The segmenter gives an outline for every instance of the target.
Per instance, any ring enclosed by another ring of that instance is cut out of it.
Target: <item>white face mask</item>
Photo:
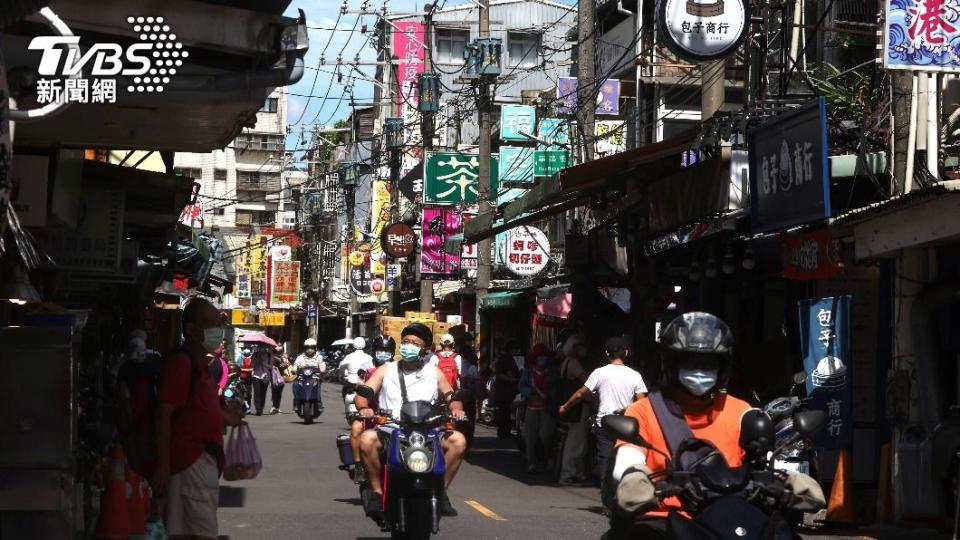
[[[224,338],[225,332],[224,328],[220,327],[215,327],[204,329],[203,345],[206,350],[211,353],[219,347]]]
[[[716,386],[718,378],[718,369],[681,368],[678,371],[679,382],[693,395],[698,397],[706,395]]]

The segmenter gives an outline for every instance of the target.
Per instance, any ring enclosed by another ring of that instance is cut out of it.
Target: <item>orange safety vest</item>
[[[716,446],[731,467],[742,466],[744,452],[739,443],[741,419],[743,414],[751,408],[749,404],[730,395],[721,393],[715,399],[712,407],[697,413],[684,412],[684,417],[694,436],[699,439],[708,440]],[[634,418],[639,422],[639,434],[655,448],[669,455],[671,453],[650,400],[645,397],[632,404],[624,413]],[[664,471],[666,467],[666,459],[659,454],[641,449],[646,454],[646,466],[653,473]],[[677,497],[663,500],[660,508],[647,513],[648,516],[659,517],[666,516],[671,508],[682,509],[682,503]],[[630,444],[618,439],[616,447]]]

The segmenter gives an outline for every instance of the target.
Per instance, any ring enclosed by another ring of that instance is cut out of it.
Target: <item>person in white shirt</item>
[[[357,337],[353,339],[353,352],[346,355],[339,365],[338,369],[345,372],[344,376],[346,383],[352,387],[362,382],[359,372],[362,370],[367,370],[375,367],[372,356],[365,352],[366,342],[363,337]]]
[[[630,352],[627,340],[619,335],[607,339],[605,350],[610,363],[593,371],[587,379],[586,383],[561,406],[559,411],[562,416],[567,410],[592,393],[599,394],[599,405],[595,424],[599,427],[604,416],[623,410],[647,393],[647,388],[640,373],[624,364],[629,357]],[[606,435],[602,429],[597,431],[597,459],[598,473],[601,479],[601,492],[606,507],[610,509],[608,490],[608,461],[615,442]]]
[[[463,373],[463,368],[462,357],[455,350],[455,340],[453,336],[447,333],[442,335],[440,340],[441,350],[430,357],[428,364],[441,369],[455,391],[459,389],[459,380]],[[452,369],[455,365],[455,371]]]
[[[312,338],[307,338],[303,344],[304,350],[295,360],[292,366],[293,373],[296,374],[298,369],[302,367],[311,367],[317,369],[321,374],[325,371],[327,366],[321,355],[317,353],[317,345],[316,340]],[[294,398],[294,411],[299,412],[300,403],[299,394],[299,385],[293,384]],[[322,399],[318,404],[319,409],[323,410]],[[318,396],[322,395],[318,391]]]

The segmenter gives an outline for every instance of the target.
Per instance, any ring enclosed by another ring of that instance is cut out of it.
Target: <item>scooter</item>
[[[249,388],[249,383],[241,378],[241,371],[232,366],[228,374],[228,383],[224,390],[224,397],[235,400],[240,403],[244,414],[249,413],[251,406],[251,398]]]
[[[661,501],[678,496],[683,504],[684,513],[672,508],[667,516],[666,529],[668,538],[679,540],[792,540],[796,537],[789,522],[783,518],[783,512],[789,508],[791,496],[784,481],[786,473],[773,468],[772,460],[764,458],[780,449],[772,446],[775,436],[773,424],[764,413],[757,411],[743,416],[741,427],[741,445],[747,452],[747,463],[740,467],[730,467],[720,453],[707,441],[691,438],[681,444],[673,459],[642,438],[636,418],[609,414],[602,419],[602,427],[609,436],[627,441],[663,456],[668,464],[666,470],[653,475],[656,497]],[[826,415],[822,410],[797,411],[793,418],[799,435],[810,438],[825,424]],[[635,523],[614,522],[612,526],[631,528]],[[688,463],[680,468],[679,463]]]
[[[296,393],[299,397],[299,405],[298,414],[303,420],[305,424],[310,424],[323,413],[323,408],[320,404],[320,374],[318,368],[303,366],[297,370],[297,379],[294,383]]]
[[[801,396],[801,390],[806,382],[807,374],[804,370],[793,375],[793,383],[787,396],[776,398],[765,405],[762,409],[775,425],[777,447],[781,448],[773,457],[774,467],[779,470],[804,473],[818,479],[817,455],[812,440],[804,437],[797,437],[797,432],[793,421],[794,413],[807,409],[808,400]]]

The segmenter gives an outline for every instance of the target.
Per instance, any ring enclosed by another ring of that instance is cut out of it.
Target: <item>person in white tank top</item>
[[[423,401],[447,403],[455,420],[462,420],[466,418],[461,401],[453,399],[453,389],[438,367],[428,362],[430,351],[428,347],[433,343],[432,331],[422,323],[412,323],[402,330],[399,360],[382,366],[375,371],[365,383],[366,389],[358,390],[355,403],[361,415],[371,417],[374,412],[370,407],[369,400],[361,394],[377,394],[377,404],[382,409],[389,409],[394,418],[398,418],[403,402],[400,380],[402,376],[406,387],[407,401]],[[383,446],[376,430],[367,430],[360,435],[360,451],[372,491],[379,496],[370,498],[373,502],[365,511],[375,519],[379,517],[379,502],[382,491],[380,454]],[[461,464],[466,448],[466,438],[458,431],[450,431],[441,439],[446,467],[444,490],[439,505],[442,516],[457,516],[446,493]]]

